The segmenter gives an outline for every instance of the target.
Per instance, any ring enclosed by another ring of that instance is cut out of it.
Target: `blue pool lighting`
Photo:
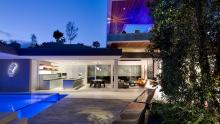
[[[65,96],[66,95],[61,95],[57,93],[1,93],[0,96],[0,112],[17,112],[18,114],[18,118],[30,118],[54,104]]]

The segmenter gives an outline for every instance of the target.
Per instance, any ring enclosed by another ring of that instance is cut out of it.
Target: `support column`
[[[144,68],[145,74],[145,78],[148,79],[148,73],[147,75],[148,71],[147,72],[148,68],[148,60],[146,60],[144,66],[145,64],[145,70]]]
[[[38,80],[39,76],[39,73],[38,75],[39,71],[39,66],[38,68],[39,64],[37,60],[30,60],[30,82],[29,80],[30,84],[29,90],[30,89],[29,91],[34,91],[38,89],[39,87],[39,78]]]
[[[114,87],[114,83],[113,79],[114,75],[114,70],[113,72],[114,68],[114,64],[112,62],[111,64],[111,83],[112,89]]]
[[[152,61],[153,61],[153,79],[155,76],[155,62],[154,57]]]
[[[118,89],[118,59],[115,59],[114,62],[114,67],[113,71],[114,75],[114,82],[113,87],[116,89]]]
[[[88,73],[88,65],[86,63],[85,67],[84,78],[84,83],[86,87],[88,80],[87,78],[89,77],[87,77]]]
[[[96,63],[95,66],[95,81],[96,79],[96,71],[97,73],[96,68]]]
[[[144,62],[145,61],[141,60],[141,78],[145,79],[145,67]]]

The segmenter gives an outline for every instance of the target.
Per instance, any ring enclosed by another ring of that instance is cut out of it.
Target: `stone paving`
[[[63,91],[59,93],[64,93],[69,95],[57,103],[30,119],[29,120],[29,124],[109,124],[118,117],[120,113],[127,104],[135,99],[135,98],[143,91],[139,89],[131,90],[119,90],[115,91],[112,89],[104,89],[106,90],[98,89],[82,89],[84,90],[74,91]]]
[[[50,107],[45,111],[42,112],[29,120],[29,124],[110,124],[119,114],[122,109],[128,104],[130,100],[116,100],[110,99],[112,100],[106,99],[96,99],[76,98],[65,98],[56,104]]]

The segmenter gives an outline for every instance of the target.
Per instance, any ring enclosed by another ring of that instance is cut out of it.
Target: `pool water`
[[[0,112],[17,112],[18,114],[18,118],[30,118],[49,107],[64,97],[65,97],[65,95],[61,95],[57,93],[1,93],[0,96]]]

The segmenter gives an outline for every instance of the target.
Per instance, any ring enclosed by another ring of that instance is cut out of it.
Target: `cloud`
[[[12,37],[12,34],[9,33],[4,31],[0,30],[0,34],[2,34],[8,37]]]

